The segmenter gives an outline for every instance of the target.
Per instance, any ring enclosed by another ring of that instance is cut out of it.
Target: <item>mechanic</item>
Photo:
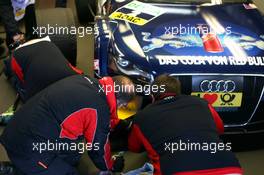
[[[35,39],[27,42],[19,46],[13,53],[10,58],[4,61],[6,70],[5,71],[6,76],[12,80],[12,83],[15,87],[20,96],[23,101],[27,101],[31,97],[54,82],[66,77],[77,74],[82,74],[82,71],[72,66],[66,59],[59,49],[55,44],[51,42],[50,38],[48,36],[41,39]]]
[[[139,152],[145,149],[154,166],[154,174],[158,175],[162,174],[167,175],[175,174],[176,175],[230,175],[232,174],[241,175],[242,171],[239,163],[233,153],[229,151],[232,147],[223,143],[219,138],[219,134],[223,134],[224,130],[223,123],[218,114],[208,102],[201,98],[185,95],[181,95],[181,84],[176,78],[165,75],[159,75],[154,81],[152,85],[165,87],[165,92],[152,92],[153,99],[153,103],[142,110],[135,115],[134,122],[128,141],[129,150],[135,152]],[[212,145],[220,145],[219,149],[213,151],[207,148]],[[191,144],[195,145],[194,149]]]
[[[35,39],[18,46],[17,50],[16,48],[8,59],[4,60],[5,66],[5,75],[9,78],[11,83],[15,88],[19,95],[14,104],[10,106],[6,112],[0,114],[0,124],[6,125],[13,116],[14,112],[15,112],[20,98],[24,103],[31,97],[49,85],[65,77],[77,74],[82,74],[82,71],[74,67],[69,63],[56,45],[52,43],[48,36],[41,39]]]
[[[65,78],[51,85],[27,101],[27,103],[20,108],[5,129],[0,138],[1,142],[5,148],[10,159],[16,168],[21,174],[34,175],[77,175],[75,167],[79,160],[81,155],[78,146],[84,137],[87,143],[86,148],[90,157],[95,165],[102,171],[121,171],[124,165],[124,161],[122,157],[117,157],[115,161],[111,159],[110,146],[108,137],[110,130],[115,128],[119,121],[117,117],[116,108],[127,104],[134,96],[134,86],[131,80],[123,76],[109,77],[105,77],[99,80],[82,75],[74,75]],[[125,90],[119,92],[114,89],[118,86],[126,86]],[[48,149],[48,145],[51,144],[58,145]],[[43,145],[46,145],[46,149],[43,149]]]
[[[6,34],[6,43],[8,47],[11,43],[13,43],[19,41],[24,40],[24,36],[20,30],[19,27],[18,23],[15,19],[13,8],[11,1],[12,0],[1,0],[0,3],[0,16],[5,28]]]

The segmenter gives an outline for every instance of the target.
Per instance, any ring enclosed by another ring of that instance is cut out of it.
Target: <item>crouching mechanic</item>
[[[102,171],[121,171],[123,167],[123,158],[118,158],[114,160],[111,157],[109,140],[108,138],[110,130],[114,128],[119,122],[116,111],[117,107],[126,105],[134,96],[134,86],[131,80],[123,76],[117,76],[112,78],[106,77],[99,80],[82,75],[73,75],[58,81],[43,90],[27,101],[27,103],[20,108],[5,129],[0,138],[1,143],[5,148],[10,159],[16,169],[20,174],[35,175],[76,175],[78,174],[74,166],[78,163],[81,155],[77,145],[85,138],[87,144],[86,148],[90,157],[95,165]],[[55,149],[43,149],[43,144],[47,145],[53,143]],[[125,91],[115,91],[116,86],[126,86]],[[42,150],[39,146],[42,145]]]
[[[7,77],[15,88],[18,94],[20,99],[25,102],[31,97],[49,85],[61,79],[69,76],[78,74],[82,74],[83,72],[72,66],[67,60],[56,45],[52,43],[48,36],[44,38],[31,40],[21,45],[13,51],[9,58],[4,61],[5,65],[5,73]],[[12,117],[16,109],[18,102],[18,98],[15,103],[5,112],[0,115],[0,124],[6,124]]]
[[[5,60],[5,73],[8,78],[11,78],[13,86],[15,87],[21,98],[24,102],[37,93],[51,84],[61,79],[69,76],[78,74],[82,74],[82,71],[77,69],[70,64],[55,44],[51,42],[50,38],[48,36],[41,39],[35,39],[27,42],[21,45],[15,49],[9,59]]]
[[[154,166],[154,175],[198,175],[242,175],[242,171],[239,162],[231,151],[231,144],[225,144],[220,140],[218,135],[223,133],[224,129],[222,121],[218,114],[211,105],[210,105],[203,99],[191,96],[181,95],[180,81],[175,78],[165,75],[161,75],[155,79],[153,85],[158,86],[164,86],[165,91],[152,93],[153,99],[153,103],[135,115],[134,121],[128,142],[130,151],[139,152],[145,149]]]

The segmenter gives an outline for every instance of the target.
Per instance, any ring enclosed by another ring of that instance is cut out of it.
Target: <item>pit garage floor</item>
[[[260,145],[260,142],[263,141],[263,136],[239,136],[235,137],[236,143],[234,143],[240,147],[243,147],[243,151],[235,152],[245,172],[245,175],[264,175],[264,146]],[[84,70],[86,74],[92,75],[92,70],[93,64],[92,60],[93,56],[93,36],[89,35],[82,38],[78,38],[78,50],[77,63],[78,67]],[[15,93],[13,89],[6,80],[4,76],[0,76],[0,112],[4,112],[14,101],[15,97]],[[133,169],[142,166],[147,159],[145,153],[141,154],[136,154],[128,152],[125,155],[126,163],[125,170]],[[80,163],[79,170],[81,175],[96,174],[97,170],[93,165],[86,154],[82,158]],[[41,8],[52,7],[53,1],[49,0],[42,1],[38,0],[37,5]],[[3,147],[0,144],[0,161],[4,161],[9,160]],[[74,0],[69,0],[68,6],[72,8],[76,15],[76,8],[75,10]],[[258,6],[264,10],[264,4],[261,0],[257,0],[257,4],[261,6]],[[0,127],[0,135],[4,128],[5,127]],[[2,61],[0,61],[0,70],[2,67]],[[1,31],[3,30],[1,26]]]

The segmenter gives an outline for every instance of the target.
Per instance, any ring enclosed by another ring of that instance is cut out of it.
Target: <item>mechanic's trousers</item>
[[[11,161],[14,165],[16,170],[16,174],[14,175],[78,175],[78,173],[75,167],[76,167],[80,159],[81,155],[76,153],[69,155],[66,156],[53,154],[51,153],[33,153],[33,155],[25,155],[25,153],[20,154],[7,150],[7,153]]]

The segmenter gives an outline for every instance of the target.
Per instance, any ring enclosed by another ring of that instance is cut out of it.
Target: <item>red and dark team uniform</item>
[[[111,78],[104,78],[99,81],[95,79],[89,78],[82,75],[74,75],[63,79],[51,85],[30,99],[21,109],[17,111],[14,117],[5,129],[0,139],[7,151],[9,158],[22,173],[29,175],[77,175],[74,165],[79,161],[80,155],[78,151],[68,150],[50,150],[44,151],[40,154],[37,149],[33,149],[34,144],[47,143],[66,143],[70,144],[75,143],[77,144],[84,139],[93,146],[93,150],[88,151],[89,156],[97,167],[101,170],[111,170],[113,163],[111,159],[110,148],[108,137],[110,130],[110,120],[116,120],[116,100],[113,92],[106,94],[98,87],[108,85],[114,86]]]
[[[165,147],[166,145],[175,143],[180,144],[180,142],[185,143],[200,143],[201,145],[204,143],[221,143],[218,134],[224,131],[223,123],[218,114],[206,101],[197,97],[187,96],[182,95],[180,96],[169,96],[148,106],[136,115],[133,127],[129,137],[129,149],[135,152],[139,152],[145,149],[155,168],[155,175],[199,175],[225,175],[235,173],[241,174],[242,172],[238,161],[232,152],[228,151],[218,151],[214,154],[209,151],[197,150],[194,149],[178,150],[173,153]]]
[[[11,77],[13,75],[13,84],[20,95],[23,101],[25,101],[49,85],[59,80],[72,75],[80,74],[83,72],[73,67],[70,63],[69,63],[55,44],[49,41],[42,40],[30,45],[26,45],[14,51],[10,60],[6,64],[6,72],[7,76]]]

